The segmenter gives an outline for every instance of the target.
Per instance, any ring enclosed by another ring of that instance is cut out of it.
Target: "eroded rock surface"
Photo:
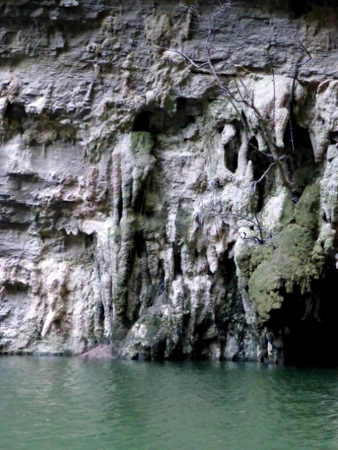
[[[213,75],[188,63],[182,52],[200,64],[205,58],[205,22],[213,7],[206,2],[192,5],[171,1],[52,1],[3,1],[0,7],[0,136],[0,352],[5,353],[79,354],[98,347],[99,351],[133,359],[196,358],[271,361],[294,360],[312,347],[331,348],[337,314],[336,273],[338,198],[338,139],[337,30],[338,8],[306,1],[297,7],[281,6],[279,2],[244,1],[225,10],[217,26],[214,60],[215,68],[236,97],[236,66],[241,66],[241,81],[255,102],[281,156],[285,153],[284,168],[296,188],[284,188],[275,167],[271,165],[266,139],[254,113],[237,98],[240,115],[218,87]],[[308,58],[298,41],[305,45],[313,59],[299,68],[291,99],[294,74],[298,64]],[[295,151],[290,144],[289,114],[291,105]],[[263,241],[259,243],[258,222],[264,229]],[[242,116],[246,116],[248,131],[244,131]]]

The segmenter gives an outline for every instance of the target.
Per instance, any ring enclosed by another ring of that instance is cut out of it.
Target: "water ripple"
[[[270,367],[252,364],[169,363],[155,364],[131,362],[113,362],[85,361],[79,358],[66,358],[0,357],[0,425],[1,449],[8,450],[34,449],[129,450],[229,450],[338,449],[338,370],[303,369]]]

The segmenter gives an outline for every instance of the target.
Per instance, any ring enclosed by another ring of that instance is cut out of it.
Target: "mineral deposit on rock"
[[[7,1],[0,4],[0,349],[1,353],[80,354],[97,347],[104,350],[91,353],[138,359],[189,358],[248,360],[280,362],[331,351],[337,314],[336,258],[338,251],[335,235],[338,221],[338,49],[338,8],[327,2],[288,2],[248,0],[234,4],[218,17],[212,61],[219,77],[235,96],[239,66],[241,81],[251,94],[276,147],[294,189],[284,187],[268,150],[266,138],[253,110],[238,102],[238,114],[206,66],[195,68],[206,60],[206,22],[215,7],[207,2],[85,0]],[[256,240],[260,227],[265,231],[263,243]],[[300,40],[313,59],[300,67],[307,56]],[[291,147],[290,112],[295,150]],[[243,129],[243,114],[249,129]]]

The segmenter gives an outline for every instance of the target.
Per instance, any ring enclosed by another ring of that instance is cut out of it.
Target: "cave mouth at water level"
[[[281,337],[283,342],[283,357],[285,365],[308,366],[338,366],[338,283],[337,270],[334,264],[330,261],[323,278],[312,283],[311,294],[301,295],[299,287],[292,294],[286,295],[282,308],[272,312],[268,327],[277,336]]]
[[[284,336],[284,361],[286,365],[307,366],[338,366],[338,323],[334,323],[326,321],[320,322],[312,319],[300,321],[295,324],[290,332]]]

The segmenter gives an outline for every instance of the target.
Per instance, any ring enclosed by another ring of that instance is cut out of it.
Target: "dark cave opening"
[[[249,140],[249,150],[250,152],[255,151],[259,151],[259,145],[257,140],[255,136],[252,136]]]
[[[150,132],[150,113],[145,111],[143,112],[142,112],[136,117],[133,128],[133,131],[139,132],[143,131],[144,132]]]
[[[120,190],[118,204],[118,223],[119,225],[122,218],[123,212],[123,202],[122,189],[120,186]]]
[[[213,320],[209,317],[207,317],[202,321],[203,322],[195,326],[193,340],[194,340],[194,344],[191,355],[191,359],[196,361],[207,360],[207,350],[210,344],[215,338],[214,336],[208,336],[208,331],[213,325]]]
[[[137,232],[134,237],[134,241],[137,257],[140,258],[142,257],[143,252],[146,252],[146,242],[143,235],[143,234],[142,230],[141,232]]]
[[[266,183],[266,176],[263,177],[264,173],[266,172],[270,165],[274,161],[264,153],[260,152],[258,142],[255,136],[252,136],[249,141],[249,154],[248,159],[252,162],[254,173],[254,180],[258,180],[263,179],[258,183],[256,185],[256,190],[258,193],[258,197],[257,214],[262,210],[264,203],[264,195]]]
[[[295,150],[302,148],[312,149],[312,145],[308,129],[298,126],[293,123],[292,126],[292,135],[291,137],[290,125],[289,121],[283,138],[285,149],[292,149],[292,138],[293,140]]]
[[[281,337],[283,342],[283,357],[285,365],[320,367],[338,367],[338,329],[337,325],[338,311],[338,286],[337,269],[332,265],[327,268],[324,278],[313,282],[311,293],[302,296],[299,290],[295,290],[293,294],[286,295],[285,300],[281,309],[272,311],[268,327],[276,338]]]
[[[178,97],[177,100],[177,111],[183,113],[181,112],[185,112],[188,101],[186,98],[182,97]]]
[[[260,151],[258,143],[256,137],[251,137],[249,141],[249,147],[248,160],[252,162],[254,174],[254,180],[259,180],[266,171],[273,160],[266,154]],[[265,176],[260,184],[264,185],[265,181]]]
[[[85,234],[84,237],[85,244],[85,248],[89,248],[90,247],[94,244],[96,240],[96,236],[95,233],[91,233],[93,234]]]
[[[297,203],[305,187],[312,183],[319,170],[314,159],[314,154],[310,137],[308,130],[299,126],[293,125],[293,132],[291,138],[290,126],[290,122],[284,134],[284,144],[285,148],[284,153],[285,156],[284,165],[289,177],[297,187],[290,193],[291,200],[295,203]],[[292,138],[293,141],[294,151],[292,147]]]
[[[238,149],[240,148],[241,142],[239,128],[239,124],[234,120],[232,124],[236,127],[236,133],[234,137],[228,142],[223,144],[224,152],[224,163],[227,169],[234,173],[237,171],[238,165]],[[224,126],[218,128],[219,133],[223,134]]]
[[[104,326],[105,319],[105,315],[104,306],[102,302],[101,303],[99,307],[99,309],[98,322],[100,327],[103,328]]]
[[[5,116],[11,120],[18,120],[23,119],[28,117],[27,113],[26,112],[24,104],[12,102],[14,103],[8,103],[7,108],[6,106]]]
[[[333,145],[335,145],[337,148],[338,142],[338,131],[333,131],[335,132],[330,132],[329,135],[330,144]]]
[[[301,321],[294,325],[294,330],[284,336],[284,360],[286,365],[307,366],[338,366],[338,355],[336,343],[338,342],[338,330],[335,324],[327,322],[319,322],[313,319]]]
[[[174,280],[175,278],[176,280],[177,276],[182,275],[181,258],[181,254],[182,253],[178,252],[174,255]]]
[[[231,149],[227,148],[226,149],[227,145],[224,150],[225,150],[224,154],[225,160],[225,165],[227,169],[234,173],[236,172],[238,165],[238,153],[230,150]]]
[[[155,108],[150,111],[146,110],[142,111],[135,117],[131,130],[135,132],[151,132],[155,138],[157,134],[176,134],[182,131],[189,125],[196,123],[196,117],[202,115],[204,110],[204,104],[201,100],[183,98],[182,96],[177,99],[177,109],[175,114],[169,114],[165,109],[159,108]]]
[[[180,120],[185,116],[192,118],[202,115],[204,110],[203,101],[196,99],[192,98],[188,98],[180,97],[178,98],[177,99],[177,114],[180,118]]]
[[[6,282],[3,285],[3,293],[5,296],[8,295],[14,295],[19,293],[23,293],[26,294],[28,290],[28,286],[27,285],[19,281],[14,283]]]
[[[295,1],[293,0],[289,0],[289,7],[294,16],[294,19],[297,19],[312,11],[312,7],[309,1],[310,0],[299,0]]]

